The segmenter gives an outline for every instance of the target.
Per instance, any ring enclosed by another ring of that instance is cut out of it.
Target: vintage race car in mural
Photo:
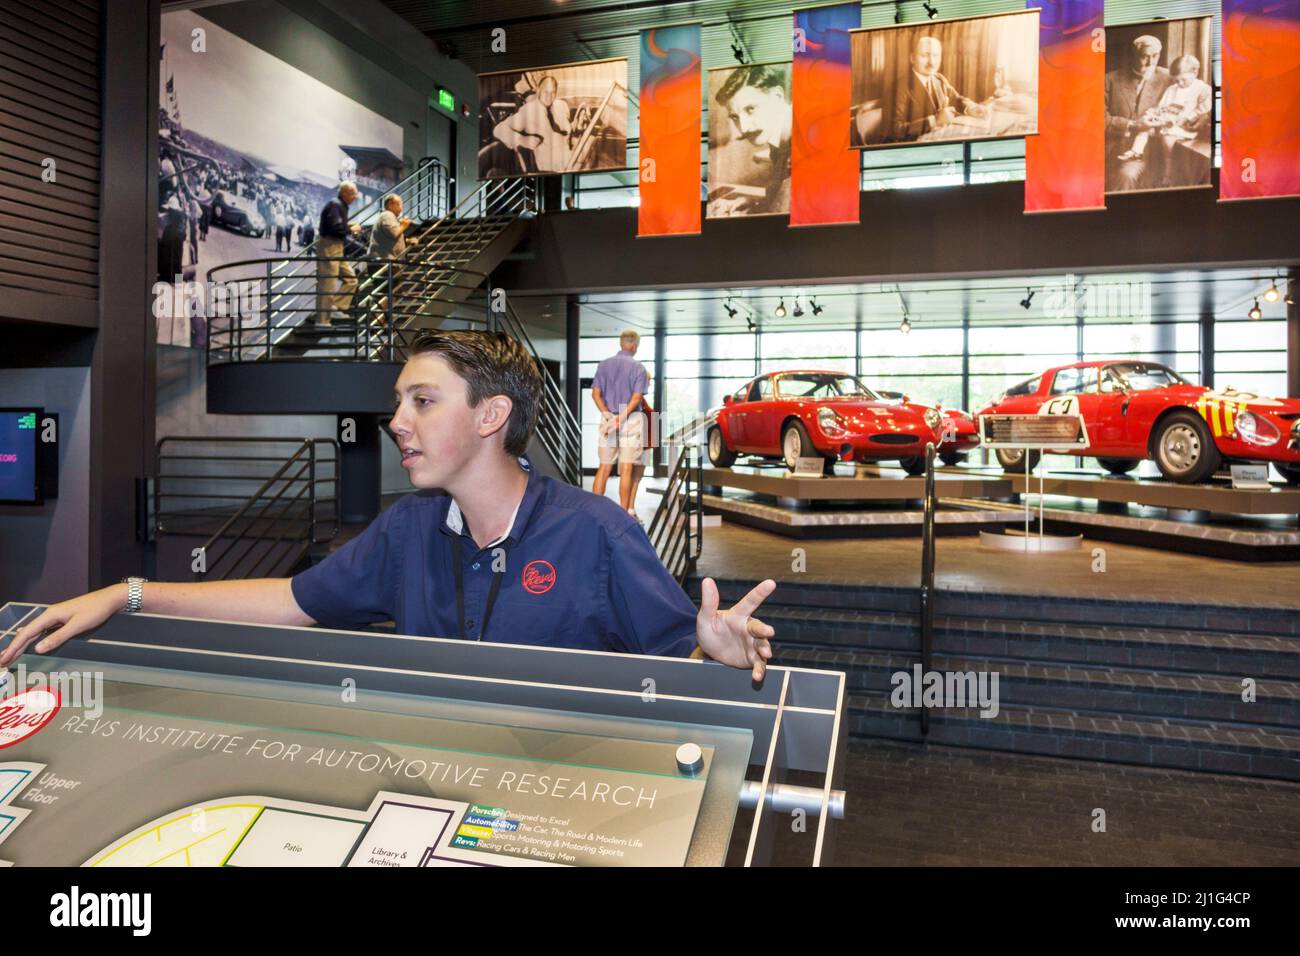
[[[1092,361],[1055,368],[1018,384],[997,398],[982,414],[1076,414],[1082,417],[1090,440],[1089,448],[1068,453],[1095,456],[1105,469],[1116,475],[1130,473],[1143,459],[1154,459],[1162,474],[1169,480],[1188,484],[1207,480],[1228,462],[1271,462],[1287,483],[1300,483],[1300,399],[1271,398],[1232,389],[1215,390],[1189,382],[1162,364],[1138,361]],[[997,456],[1006,471],[1024,469],[1024,449],[997,449]],[[1041,454],[1030,450],[1031,469]]]
[[[968,452],[980,444],[978,424],[975,418],[964,410],[943,408],[940,404],[934,406],[942,416],[940,431],[941,440],[936,454],[945,465],[954,466],[965,460]],[[910,399],[906,393],[875,389],[876,394],[885,400],[897,404],[908,403]]]
[[[797,458],[822,457],[825,474],[836,461],[868,461],[897,460],[912,475],[923,473],[925,445],[939,442],[943,418],[937,410],[912,403],[899,404],[883,400],[853,375],[834,371],[801,370],[769,373],[756,378],[725,399],[706,435],[710,460],[716,467],[731,467],[738,455],[752,455],[784,460],[792,470]]]

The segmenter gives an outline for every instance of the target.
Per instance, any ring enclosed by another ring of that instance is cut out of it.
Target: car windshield
[[[872,399],[877,398],[873,392],[852,375],[828,373],[792,373],[778,377],[778,390],[783,397],[824,398],[850,397]]]
[[[1162,365],[1143,363],[1110,364],[1104,368],[1102,376],[1102,391],[1112,391],[1121,386],[1136,391],[1155,389],[1176,385],[1189,384],[1186,380],[1170,369]]]

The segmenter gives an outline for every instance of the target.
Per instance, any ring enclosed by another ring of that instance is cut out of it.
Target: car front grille
[[[893,445],[907,445],[919,443],[919,438],[914,435],[894,433],[883,433],[870,436],[870,440],[878,444]]]

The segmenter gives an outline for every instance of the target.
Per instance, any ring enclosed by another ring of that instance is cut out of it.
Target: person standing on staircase
[[[384,198],[384,208],[372,229],[367,258],[374,260],[399,260],[407,248],[418,242],[414,237],[408,239],[405,234],[412,222],[409,217],[402,217],[403,200],[400,195],[393,193]],[[390,282],[394,288],[398,282],[401,269],[397,262],[381,265],[375,264],[372,276],[367,282],[371,289],[370,300],[380,297],[374,322],[381,326],[387,325],[388,298],[387,294]]]
[[[317,294],[318,302],[317,325],[330,325],[334,318],[345,319],[357,286],[357,279],[351,264],[344,258],[346,238],[360,232],[360,225],[348,223],[348,206],[358,198],[357,186],[349,180],[339,186],[337,198],[327,203],[321,213],[317,249]]]

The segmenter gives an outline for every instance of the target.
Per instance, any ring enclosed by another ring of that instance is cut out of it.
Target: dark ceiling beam
[[[861,194],[861,224],[791,229],[783,216],[706,221],[699,236],[637,239],[634,207],[546,214],[533,222],[527,250],[502,266],[497,280],[519,294],[877,282],[931,281],[967,277],[1029,276],[1070,272],[1090,273],[1271,267],[1300,264],[1294,224],[1300,219],[1300,198],[1219,204],[1213,189],[1109,197],[1110,208],[1103,212],[1024,215],[1022,182],[1007,182],[942,189],[872,191]]]

